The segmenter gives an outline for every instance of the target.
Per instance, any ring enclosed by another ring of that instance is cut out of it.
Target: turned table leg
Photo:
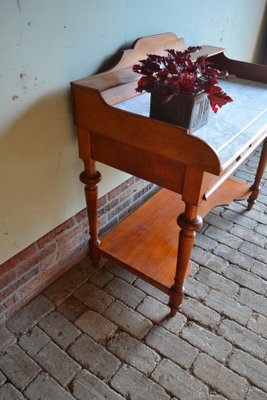
[[[171,316],[175,316],[182,303],[184,296],[184,290],[183,286],[186,275],[186,272],[194,242],[197,230],[200,229],[203,223],[202,217],[198,215],[198,207],[190,205],[186,205],[184,213],[180,214],[177,220],[178,224],[181,228],[179,236],[179,244],[177,262],[175,281],[173,286],[171,289],[170,298]]]
[[[248,203],[247,210],[251,210],[256,201],[257,198],[259,194],[260,188],[260,184],[262,177],[263,176],[267,161],[267,138],[263,143],[263,145],[259,163],[254,183],[253,184],[250,189],[252,190],[252,192],[249,197],[248,199]]]
[[[98,249],[100,242],[98,236],[98,188],[97,184],[101,181],[101,174],[95,168],[95,160],[90,160],[87,162],[85,162],[85,171],[80,174],[80,178],[81,182],[85,184],[85,193],[87,206],[89,225],[89,232],[90,236],[89,243],[89,251],[90,257],[94,266],[97,267],[99,266],[99,261],[100,257],[99,254]]]

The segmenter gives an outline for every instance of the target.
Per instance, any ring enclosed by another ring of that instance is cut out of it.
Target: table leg
[[[175,316],[182,303],[184,296],[184,290],[183,286],[186,275],[187,267],[190,261],[190,257],[194,242],[197,230],[200,229],[203,224],[202,217],[198,215],[198,207],[191,205],[186,205],[184,213],[180,214],[177,220],[178,224],[181,228],[179,236],[179,244],[177,262],[175,281],[171,289],[170,298],[171,316]]]
[[[100,242],[98,236],[98,188],[97,184],[101,181],[101,174],[95,168],[95,160],[84,161],[85,165],[85,171],[80,174],[80,178],[81,182],[85,184],[85,193],[87,206],[89,225],[89,232],[90,236],[89,243],[89,251],[90,257],[94,266],[97,267],[99,266],[99,261],[100,257],[99,254],[98,249]]]
[[[253,191],[248,199],[248,203],[247,210],[251,210],[256,201],[257,198],[259,194],[260,188],[260,184],[262,177],[263,176],[267,161],[267,138],[263,143],[263,145],[259,163],[254,183],[253,184],[250,189]]]

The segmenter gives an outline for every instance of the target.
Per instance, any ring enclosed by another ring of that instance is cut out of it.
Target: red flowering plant
[[[205,56],[198,57],[195,61],[191,60],[191,53],[201,50],[201,46],[189,47],[184,51],[178,51],[168,48],[166,57],[153,54],[149,54],[146,59],[138,61],[141,63],[133,66],[133,71],[143,75],[139,80],[136,91],[141,93],[144,91],[150,93],[154,92],[159,86],[161,89],[161,98],[163,103],[167,103],[172,97],[178,94],[190,94],[194,95],[206,92],[212,110],[216,113],[220,107],[233,100],[219,87],[217,78],[225,78],[230,76],[227,70],[221,71],[214,67],[212,62]]]

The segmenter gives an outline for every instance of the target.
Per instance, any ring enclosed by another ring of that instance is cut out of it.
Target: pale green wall
[[[83,167],[77,156],[77,143],[73,126],[70,105],[69,82],[94,73],[117,51],[134,41],[137,37],[164,32],[173,32],[186,39],[187,44],[210,44],[228,47],[228,56],[246,60],[252,59],[256,44],[266,0],[225,0],[218,2],[211,0],[171,0],[167,2],[158,0],[0,0],[0,200],[0,264],[85,207],[82,186],[77,178]],[[99,187],[102,195],[126,179],[127,175],[101,166],[105,178]]]

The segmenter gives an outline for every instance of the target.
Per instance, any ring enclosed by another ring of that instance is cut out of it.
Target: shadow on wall
[[[49,94],[39,99],[7,128],[0,136],[1,179],[0,192],[1,203],[0,208],[0,235],[4,234],[4,242],[12,248],[14,254],[22,249],[16,241],[18,235],[31,237],[33,232],[40,235],[35,240],[69,217],[70,210],[76,208],[73,213],[82,208],[77,199],[83,199],[83,189],[77,178],[82,169],[78,154],[75,129],[73,123],[71,109],[70,90],[61,90]],[[17,102],[23,101],[23,98],[14,98],[14,108]],[[77,201],[75,205],[69,203]]]
[[[36,97],[28,98],[31,93],[13,94],[9,108],[10,116],[9,121],[12,117],[12,109],[14,109],[14,115],[19,115],[0,135],[0,235],[2,244],[0,248],[0,264],[23,249],[78,212],[85,207],[83,188],[78,178],[83,166],[78,156],[78,150],[75,127],[73,123],[71,95],[69,82],[66,82],[65,88]],[[118,49],[115,55],[106,57],[98,69],[97,73],[105,71],[115,65],[122,56],[122,49]],[[29,104],[32,100],[32,105],[26,109],[24,104]],[[73,77],[73,80],[80,79],[86,76]]]
[[[267,64],[267,2],[265,8],[265,9],[262,20],[261,26],[259,32],[258,39],[258,44],[255,51],[255,56],[254,58],[256,63],[263,64]]]

